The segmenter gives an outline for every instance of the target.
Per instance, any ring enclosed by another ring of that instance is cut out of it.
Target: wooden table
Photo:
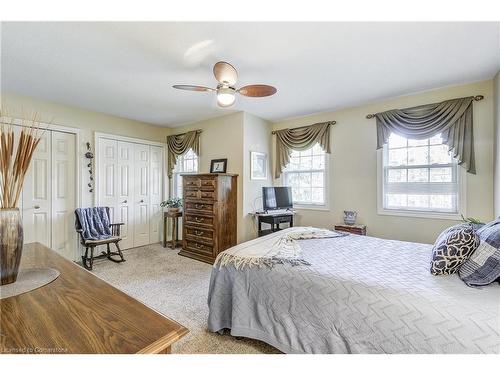
[[[174,249],[179,245],[178,234],[178,218],[182,217],[183,215],[182,211],[170,212],[172,211],[165,211],[163,218],[163,247],[167,247],[167,224],[168,218],[172,218],[171,244],[171,248]]]
[[[294,226],[293,222],[294,214],[293,212],[288,212],[284,213],[257,214],[258,224],[258,235],[259,237],[281,230],[280,224],[284,223],[288,223],[289,228]],[[266,223],[271,225],[271,229],[266,230],[262,230],[262,223]]]
[[[0,353],[170,353],[171,345],[187,333],[187,329],[178,323],[169,319],[108,284],[81,267],[40,244],[36,243],[24,246],[21,268],[50,267],[58,270],[61,274],[55,281],[31,292],[0,300]]]
[[[361,235],[366,235],[366,225],[354,225],[338,224],[334,226],[334,230],[346,232]]]

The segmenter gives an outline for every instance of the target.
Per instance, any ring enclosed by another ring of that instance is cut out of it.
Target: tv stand
[[[288,211],[276,213],[272,213],[272,211],[268,213],[262,213],[257,215],[258,219],[258,236],[261,237],[268,234],[281,230],[280,224],[284,223],[288,223],[289,227],[293,227],[293,223],[294,211]],[[266,223],[271,225],[271,229],[262,230],[262,223]]]

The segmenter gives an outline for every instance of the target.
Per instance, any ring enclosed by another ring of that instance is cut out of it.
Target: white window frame
[[[452,220],[461,220],[462,216],[466,217],[466,209],[467,205],[466,200],[466,170],[458,164],[457,169],[458,198],[457,207],[458,213],[449,213],[434,211],[420,210],[392,209],[388,209],[384,207],[384,154],[388,148],[386,143],[383,148],[377,150],[377,212],[379,215],[398,216],[421,218]]]
[[[179,171],[181,172],[176,172],[174,168],[174,170],[172,174],[172,188],[171,193],[172,191],[171,197],[178,197],[177,186],[178,180],[180,176],[180,174],[194,174],[198,173],[200,166],[200,157],[195,153],[197,161],[197,167],[195,171],[189,172]],[[177,160],[176,167],[180,164],[178,163],[183,163],[183,160],[179,160],[179,158],[184,158],[185,154],[184,154],[177,157],[178,158]]]
[[[305,203],[297,204],[294,203],[294,209],[307,210],[330,211],[329,196],[329,189],[330,157],[331,154],[325,153],[325,158],[324,181],[324,204],[303,204]],[[281,186],[285,186],[286,178],[285,179],[286,172],[282,172],[281,176],[279,181]],[[316,170],[313,169],[309,170],[305,170],[302,172],[321,172],[321,170]]]

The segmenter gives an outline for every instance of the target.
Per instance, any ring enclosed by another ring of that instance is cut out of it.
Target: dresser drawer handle
[[[200,249],[204,246],[201,244],[200,244],[196,243],[196,247],[199,249]]]
[[[205,206],[202,204],[195,204],[195,208],[198,209],[203,209]]]
[[[199,223],[204,221],[204,219],[202,218],[195,217],[195,221]]]
[[[195,234],[198,236],[200,236],[204,234],[204,232],[202,231],[197,231],[196,229]]]

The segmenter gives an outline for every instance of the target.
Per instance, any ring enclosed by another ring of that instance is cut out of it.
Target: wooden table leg
[[[167,219],[164,214],[163,217],[163,247],[167,248]]]
[[[172,218],[172,238],[171,245],[172,249],[175,249],[176,247],[176,232],[177,222],[177,218],[173,217],[175,218]]]
[[[159,354],[171,354],[171,346],[168,347],[158,353]]]

